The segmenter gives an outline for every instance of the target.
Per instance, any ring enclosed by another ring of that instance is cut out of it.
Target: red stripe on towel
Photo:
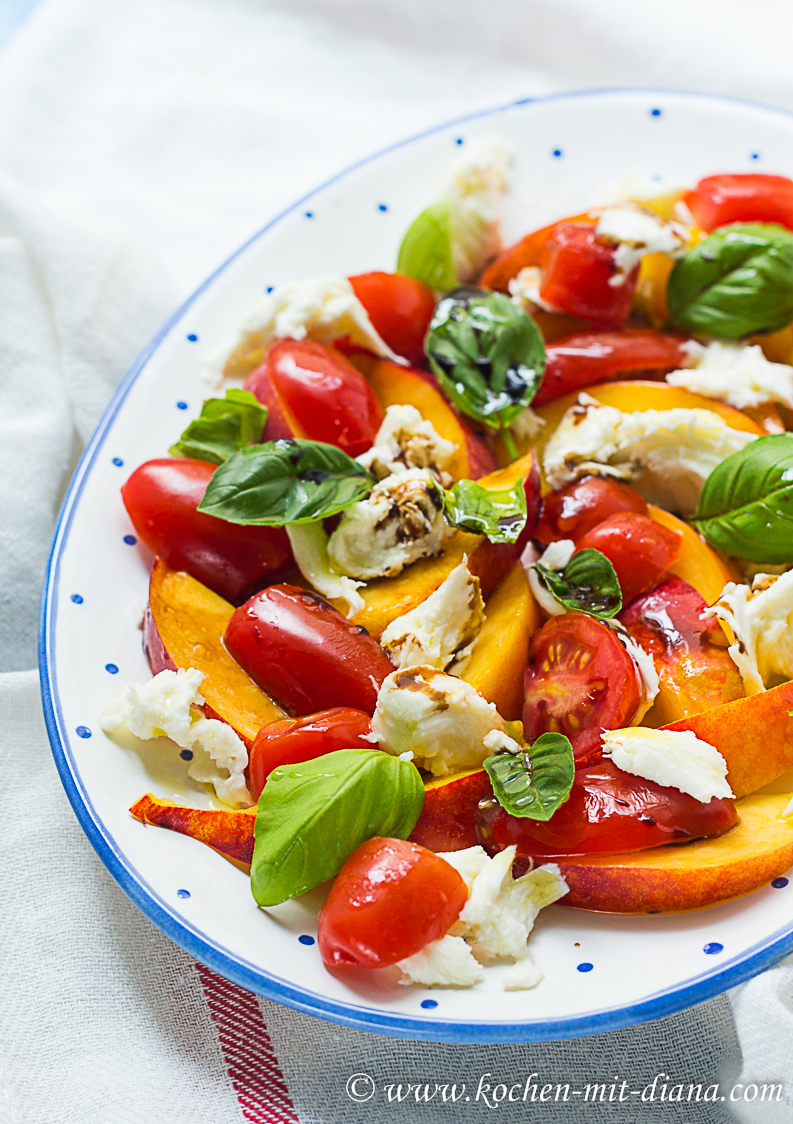
[[[196,966],[218,1036],[226,1066],[245,1118],[253,1124],[300,1124],[293,1105],[256,997],[237,985],[222,978],[198,962]]]

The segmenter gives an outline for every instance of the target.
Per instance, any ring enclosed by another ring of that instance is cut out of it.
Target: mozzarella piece
[[[532,989],[540,983],[544,977],[544,972],[537,966],[529,955],[525,955],[523,958],[505,970],[501,976],[502,988],[506,991]]]
[[[540,288],[542,276],[541,268],[537,266],[527,266],[520,270],[517,275],[508,281],[508,289],[512,302],[530,315],[537,310],[549,312],[562,312],[559,308],[543,300],[540,294]]]
[[[397,669],[423,665],[443,670],[454,662],[454,672],[458,675],[467,663],[485,620],[484,605],[481,594],[479,579],[471,574],[465,558],[427,599],[414,609],[390,623],[380,637],[380,644]]]
[[[751,695],[762,692],[768,687],[793,678],[793,570],[779,575],[758,574],[751,585],[728,583],[714,606],[709,610],[728,625],[735,638],[728,651],[742,677],[746,694]]]
[[[364,599],[357,591],[364,583],[345,576],[331,560],[328,550],[328,537],[321,522],[316,523],[287,525],[286,529],[296,564],[303,575],[319,593],[331,600],[340,600],[346,603],[348,618],[364,609]]]
[[[501,247],[499,227],[503,205],[503,197],[509,186],[509,170],[514,158],[514,148],[498,137],[472,137],[467,142],[452,166],[452,178],[445,197],[451,202],[451,234],[453,258],[456,275],[460,282],[474,281],[488,260],[497,254]]]
[[[627,203],[607,208],[601,214],[596,227],[597,237],[616,243],[614,259],[618,271],[608,282],[613,286],[619,286],[646,254],[664,253],[672,257],[678,257],[684,254],[688,232],[679,224],[668,222],[655,213],[641,208],[634,204]]]
[[[396,755],[412,750],[416,765],[438,776],[480,766],[490,752],[484,743],[486,735],[493,730],[505,730],[505,725],[494,704],[488,702],[470,685],[461,679],[430,667],[419,666],[390,673],[381,686],[371,728],[381,749]]]
[[[516,442],[523,444],[527,447],[535,443],[547,422],[529,406],[525,406],[515,418],[510,426],[511,433]]]
[[[666,787],[674,787],[706,804],[713,798],[731,798],[733,794],[726,779],[728,765],[716,748],[700,739],[691,731],[676,731],[638,727],[603,732],[603,755],[612,759],[618,768]]]
[[[446,471],[457,450],[456,444],[439,435],[430,421],[424,419],[417,409],[410,405],[393,405],[388,407],[371,449],[355,459],[369,470],[379,481],[393,474],[403,473],[411,468],[424,468],[432,470],[444,486],[449,486],[453,480]]]
[[[126,727],[135,736],[143,741],[167,736],[180,747],[192,750],[194,756],[187,773],[194,779],[212,785],[220,799],[234,805],[250,805],[252,801],[245,781],[244,772],[248,764],[248,754],[244,743],[229,725],[216,719],[206,719],[196,708],[206,702],[198,689],[205,677],[202,671],[191,669],[164,670],[145,683],[129,685],[120,697],[103,710],[99,721],[104,732],[111,735]]]
[[[793,409],[793,368],[787,364],[770,362],[765,356],[760,346],[714,341],[705,347],[692,340],[685,345],[692,361],[692,366],[670,372],[665,378],[669,384],[682,387],[707,397],[723,401],[739,409],[775,401]]]
[[[527,575],[531,592],[542,610],[549,616],[560,615],[568,611],[546,586],[536,572],[536,563],[531,563],[527,570]],[[549,544],[543,553],[537,561],[557,572],[563,571],[569,562],[575,550],[575,544],[573,540],[559,540]]]
[[[399,982],[406,986],[413,983],[431,987],[470,987],[484,979],[484,973],[468,945],[461,937],[447,935],[428,944],[417,953],[398,962],[397,966],[405,975]]]
[[[328,543],[328,552],[331,563],[342,573],[354,578],[366,580],[382,576],[391,577],[419,558],[438,553],[447,528],[443,512],[443,500],[431,472],[426,469],[411,469],[388,477],[376,485],[368,497],[348,507],[344,512]]]
[[[605,622],[615,633],[634,661],[642,687],[642,700],[636,712],[631,721],[631,726],[638,726],[651,707],[660,689],[659,677],[652,656],[644,650],[619,621],[611,619]]]
[[[757,439],[757,435],[733,429],[715,412],[699,408],[624,412],[614,407],[601,404],[583,392],[575,404],[568,409],[545,447],[544,470],[548,484],[554,491],[585,475],[594,474],[629,480],[651,502],[688,514],[694,513],[703,482],[713,469],[727,457]]]

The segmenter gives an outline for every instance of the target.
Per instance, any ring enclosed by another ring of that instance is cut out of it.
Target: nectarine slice
[[[627,854],[558,861],[570,889],[561,904],[589,910],[619,913],[644,913],[701,909],[757,890],[793,866],[793,821],[779,818],[790,799],[790,794],[748,796],[738,804],[740,823],[733,831],[721,837]]]
[[[668,570],[666,575],[679,577],[698,591],[708,605],[712,605],[718,598],[727,582],[743,580],[737,570],[723,555],[713,550],[689,524],[659,507],[648,505],[648,513],[652,519],[662,525],[679,532],[682,536],[681,554]]]
[[[164,827],[195,839],[206,844],[239,863],[250,864],[253,854],[256,807],[239,811],[191,808],[175,804],[170,800],[147,794],[139,799],[130,809],[131,814],[143,823]]]

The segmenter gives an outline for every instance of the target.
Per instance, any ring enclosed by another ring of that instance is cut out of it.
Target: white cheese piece
[[[695,510],[702,484],[717,464],[758,437],[754,434],[730,428],[720,416],[712,411],[699,408],[624,412],[614,407],[601,404],[583,392],[574,406],[568,409],[545,447],[544,472],[549,485],[555,490],[586,475],[602,475],[628,480],[651,502],[688,514]]]
[[[430,987],[470,987],[484,979],[484,973],[467,943],[460,937],[446,935],[438,940],[431,942],[415,954],[398,962],[397,966],[405,975],[399,982],[404,985],[417,984]]]
[[[753,695],[781,682],[793,679],[793,570],[779,575],[757,574],[750,587],[744,584],[727,583],[714,607],[709,610],[728,625],[735,638],[728,651],[742,677],[746,694]]]
[[[377,484],[367,498],[352,505],[345,510],[328,543],[328,553],[332,564],[342,573],[354,578],[365,580],[383,576],[394,576],[413,561],[439,552],[447,527],[443,512],[443,500],[431,472],[426,469],[412,469],[389,476]]]
[[[626,278],[646,254],[664,253],[672,257],[680,257],[685,251],[688,232],[678,224],[667,222],[655,213],[625,202],[621,205],[606,208],[601,214],[596,227],[596,234],[600,238],[617,244],[614,257],[617,273],[608,281],[612,286],[622,285]]]
[[[453,480],[446,470],[458,448],[455,444],[439,435],[430,421],[424,419],[417,409],[410,405],[393,405],[388,407],[371,449],[356,458],[358,462],[369,470],[379,481],[393,474],[403,473],[411,468],[424,468],[432,470],[447,488]]]
[[[485,748],[491,753],[506,752],[516,754],[522,751],[521,745],[502,730],[492,730],[485,736],[484,741]]]
[[[527,447],[534,444],[547,422],[528,405],[516,416],[510,426],[510,431],[515,441]]]
[[[508,281],[508,290],[512,301],[518,307],[531,315],[537,310],[555,313],[561,312],[562,310],[544,300],[540,294],[542,272],[540,266],[527,266],[520,270],[517,275]]]
[[[503,990],[507,991],[532,989],[540,983],[544,977],[544,972],[537,966],[529,955],[525,956],[503,972],[501,979]]]
[[[348,618],[364,609],[364,598],[356,591],[365,584],[344,575],[332,561],[328,552],[328,538],[322,523],[286,525],[286,529],[296,564],[303,575],[319,593],[331,600],[340,600],[346,603]]]
[[[372,724],[380,748],[395,755],[413,750],[415,764],[437,776],[479,767],[490,752],[483,742],[491,730],[504,730],[505,724],[493,704],[488,702],[470,685],[463,680],[430,667],[419,666],[389,674],[381,686]]]
[[[439,852],[440,856],[458,871],[465,883],[470,897],[471,891],[475,878],[487,868],[491,861],[488,855],[481,846],[474,846],[462,850],[451,852]]]
[[[642,698],[638,708],[631,721],[630,726],[638,726],[651,707],[660,690],[660,681],[652,656],[644,650],[619,621],[612,619],[604,621],[615,633],[632,658],[638,674],[642,691]]]
[[[781,814],[781,819],[786,819],[793,818],[793,799],[792,797]]]
[[[700,739],[691,731],[676,731],[638,727],[603,732],[603,755],[612,759],[618,768],[666,787],[674,787],[706,804],[713,798],[728,798],[734,796],[727,781],[727,763],[716,748]]]
[[[549,616],[560,615],[568,611],[546,586],[536,572],[536,563],[531,563],[526,571],[531,591],[540,608]],[[569,562],[575,550],[575,544],[573,540],[559,540],[549,544],[543,553],[537,561],[554,571],[559,572],[564,570]]]
[[[105,708],[100,717],[101,728],[111,736],[121,727],[127,727],[134,736],[144,740],[167,736],[181,748],[192,749],[194,756],[187,773],[197,780],[212,784],[219,798],[231,804],[250,805],[252,801],[245,782],[244,771],[248,764],[248,754],[244,743],[229,725],[216,719],[206,719],[196,708],[205,702],[199,690],[205,676],[201,671],[191,668],[176,671],[164,670],[145,683],[129,685],[118,699]]]
[[[498,137],[472,137],[466,143],[452,167],[452,179],[445,196],[451,203],[451,234],[453,258],[456,275],[459,282],[475,281],[488,259],[496,255],[501,247],[499,229],[504,195],[509,185],[509,170],[514,158],[514,148]]]
[[[692,340],[685,345],[693,365],[673,371],[666,376],[666,381],[671,385],[683,387],[695,393],[725,402],[739,409],[775,401],[793,409],[793,368],[787,364],[771,362],[765,356],[760,346],[716,341],[710,343],[705,347]]]
[[[471,574],[465,558],[427,599],[414,609],[391,622],[380,636],[380,645],[398,669],[424,664],[445,671],[454,661],[454,671],[458,675],[470,657],[473,647],[485,621],[484,604],[481,596],[479,579]]]

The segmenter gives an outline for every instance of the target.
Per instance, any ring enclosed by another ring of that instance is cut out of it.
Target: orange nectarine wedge
[[[203,842],[240,864],[250,864],[253,853],[256,808],[240,810],[197,809],[178,805],[169,800],[148,794],[139,799],[130,809],[131,814],[143,823],[164,827]]]
[[[648,505],[648,513],[655,522],[679,532],[682,536],[681,554],[665,574],[680,577],[698,591],[708,605],[712,605],[718,598],[727,582],[743,580],[737,570],[724,555],[713,550],[689,524],[655,505]]]

